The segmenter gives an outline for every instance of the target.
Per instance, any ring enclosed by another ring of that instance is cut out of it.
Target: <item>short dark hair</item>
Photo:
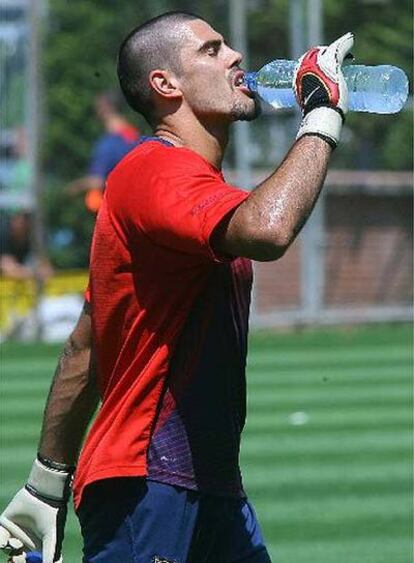
[[[151,125],[154,111],[151,88],[148,78],[150,71],[157,69],[169,69],[176,73],[180,71],[180,59],[179,54],[182,43],[176,32],[178,25],[184,22],[203,18],[192,13],[177,11],[171,11],[156,17],[133,29],[123,41],[119,50],[117,70],[121,89],[130,107],[144,116]]]

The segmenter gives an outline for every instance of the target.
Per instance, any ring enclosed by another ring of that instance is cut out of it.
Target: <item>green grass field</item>
[[[249,411],[242,447],[242,464],[245,486],[256,507],[273,560],[279,563],[412,563],[412,335],[410,327],[397,325],[345,330],[334,329],[286,334],[256,333],[251,338],[248,375]],[[2,346],[1,367],[1,507],[24,482],[35,454],[42,410],[59,349],[55,346],[6,344]],[[65,563],[80,563],[80,536],[75,517],[70,514],[64,547]]]

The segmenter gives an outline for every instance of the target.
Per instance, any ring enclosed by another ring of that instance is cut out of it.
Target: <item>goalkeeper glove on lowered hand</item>
[[[14,497],[0,516],[0,547],[9,557],[8,562],[13,563],[19,563],[25,561],[25,556],[27,552],[36,550],[42,552],[43,563],[62,563],[61,551],[67,512],[67,503],[69,498],[71,481],[74,468],[44,459],[39,456],[34,462],[26,485]]]
[[[299,60],[296,68],[293,82],[296,98],[302,110],[303,119],[296,138],[306,135],[315,135],[322,138],[335,148],[339,140],[340,133],[345,116],[348,110],[348,91],[341,67],[344,60],[349,54],[354,42],[354,37],[352,33],[347,33],[328,46],[315,47],[306,52]]]

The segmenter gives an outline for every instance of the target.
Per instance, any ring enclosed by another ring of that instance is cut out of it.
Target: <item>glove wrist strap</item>
[[[73,464],[73,466],[63,463],[59,462],[57,462],[49,458],[43,456],[39,453],[38,452],[37,457],[37,458],[41,464],[52,470],[60,471],[68,473],[73,474],[76,468]]]
[[[68,471],[64,471],[51,468],[42,463],[39,459],[35,459],[28,479],[27,486],[28,490],[34,494],[46,499],[53,501],[65,501],[69,498],[72,473]]]
[[[331,146],[335,147],[338,143],[343,122],[343,118],[340,112],[333,108],[322,106],[324,107],[318,107],[309,112],[303,119],[296,138],[298,139],[304,135],[309,135],[314,134],[331,140]]]

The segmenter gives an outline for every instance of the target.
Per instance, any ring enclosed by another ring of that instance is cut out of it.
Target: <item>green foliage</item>
[[[279,2],[273,1],[268,3],[266,9],[258,9],[251,12],[249,19],[249,37],[250,59],[249,63],[251,68],[259,68],[265,63],[274,59],[290,59],[289,44],[289,13],[287,0],[283,0]]]
[[[399,170],[405,168],[412,169],[413,151],[413,116],[411,110],[398,115],[392,127],[389,127],[382,143],[382,150],[383,164],[384,168]]]
[[[408,0],[393,0],[385,2],[363,2],[359,0],[349,0],[345,2],[338,2],[334,0],[325,0],[326,15],[325,36],[327,43],[348,30],[352,30],[356,37],[354,52],[357,63],[369,65],[390,64],[401,68],[408,74],[411,86],[413,77],[412,68],[412,55],[413,16],[412,3]],[[413,159],[412,108],[397,115],[378,116],[362,114],[349,114],[347,121],[349,143],[345,143],[336,156],[337,165],[353,168],[390,169],[413,169]]]

